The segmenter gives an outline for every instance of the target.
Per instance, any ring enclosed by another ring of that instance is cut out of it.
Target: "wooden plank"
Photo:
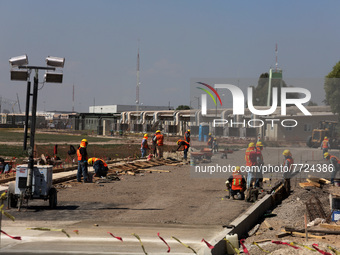
[[[143,171],[158,172],[172,172],[168,170],[163,170],[153,169],[138,169],[139,171]]]
[[[323,223],[323,224],[318,225],[320,226],[320,227],[329,229],[333,230],[340,231],[340,225],[332,225]]]
[[[291,234],[287,232],[284,233],[279,233],[275,235],[277,238],[282,238],[287,236]]]
[[[269,230],[273,230],[273,228],[270,223],[266,220],[264,220],[264,223]]]
[[[269,242],[273,241],[270,239],[262,239],[254,242],[258,243]]]
[[[309,179],[307,179],[307,183],[308,182],[312,184],[316,187],[320,188],[321,186],[321,184],[317,182],[313,181]]]
[[[332,182],[324,178],[315,177],[315,176],[308,175],[308,177],[310,180],[324,184],[329,184]]]
[[[308,182],[306,183],[299,183],[299,186],[302,188],[304,188],[317,187],[313,184]]]
[[[289,233],[293,235],[299,236],[306,237],[306,234],[304,233],[295,232],[291,232],[283,230],[281,231],[288,233]],[[325,237],[323,236],[319,236],[308,234],[308,237],[311,238],[321,239],[325,239]]]

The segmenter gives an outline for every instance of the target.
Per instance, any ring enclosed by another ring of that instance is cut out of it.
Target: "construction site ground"
[[[81,254],[85,251],[89,254],[103,253],[118,254],[144,254],[139,242],[131,233],[136,233],[141,239],[147,252],[154,254],[166,254],[167,247],[157,236],[158,232],[170,245],[174,254],[192,253],[193,252],[170,237],[174,236],[198,251],[205,246],[201,239],[210,240],[227,225],[244,212],[252,203],[227,199],[225,182],[231,173],[212,174],[208,173],[198,174],[188,165],[151,167],[133,175],[119,175],[119,180],[106,181],[100,179],[90,183],[79,183],[72,181],[58,186],[58,207],[50,211],[47,201],[33,200],[19,212],[14,208],[7,211],[16,218],[15,223],[3,216],[2,229],[9,234],[24,237],[22,242],[10,239],[2,235],[1,250],[5,252],[16,251],[29,251],[37,245],[42,252],[47,251],[51,254],[59,248]],[[292,184],[293,194],[274,209],[275,217],[268,219],[275,230],[268,230],[262,225],[254,236],[248,238],[245,243],[251,254],[262,254],[260,249],[251,242],[266,239],[295,241],[299,243],[305,242],[303,238],[289,236],[280,239],[275,236],[283,226],[290,225],[302,227],[305,210],[305,202],[311,193],[316,194],[324,204],[325,209],[329,209],[327,203],[329,194],[325,187],[306,190],[299,187],[298,182],[305,182],[308,174],[319,176],[317,173],[301,173]],[[301,147],[290,148],[296,163],[325,164],[320,150]],[[222,159],[220,152],[214,155],[211,162],[205,165],[244,165],[244,148],[227,155],[228,159]],[[266,164],[278,165],[282,163],[282,152],[287,147],[266,147],[262,153]],[[302,250],[295,250],[290,247],[283,247],[267,242],[258,244],[273,254],[310,254]],[[327,243],[334,247],[340,248],[339,242],[336,236],[327,236],[326,239],[316,241],[323,249]],[[68,239],[64,233],[27,230],[28,227],[52,228],[63,229],[72,237]],[[264,177],[271,178],[265,184],[265,189],[269,191],[280,176],[271,174]],[[181,152],[165,154],[165,156],[181,159]],[[108,232],[123,238],[123,243],[111,237]],[[195,142],[199,146],[204,146],[204,143]],[[225,147],[233,145],[225,143]],[[147,170],[162,170],[153,172]],[[80,231],[76,235],[75,230]],[[320,176],[326,178],[330,176]]]

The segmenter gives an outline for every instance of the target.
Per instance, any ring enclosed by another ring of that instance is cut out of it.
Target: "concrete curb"
[[[224,239],[228,234],[238,234],[238,236],[242,235],[246,233],[255,225],[265,212],[271,208],[275,205],[275,200],[273,196],[267,194],[260,200],[250,207],[247,211],[230,223],[234,227],[229,229],[227,228],[222,231],[216,235],[213,239],[209,240],[209,243],[215,247],[211,251],[207,246],[199,251],[198,250],[198,254],[203,255],[222,255],[226,254],[226,243]]]

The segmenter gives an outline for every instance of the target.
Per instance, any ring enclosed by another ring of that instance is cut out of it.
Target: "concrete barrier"
[[[207,247],[205,247],[198,252],[198,254],[203,255],[225,255],[227,251],[226,248],[226,241],[223,239],[229,234],[238,234],[239,237],[247,234],[250,229],[259,222],[265,212],[275,206],[276,202],[273,195],[267,195],[264,196],[261,200],[257,201],[254,205],[250,207],[247,211],[230,223],[231,228],[226,228],[215,236],[210,240],[208,242],[215,247],[212,250]]]

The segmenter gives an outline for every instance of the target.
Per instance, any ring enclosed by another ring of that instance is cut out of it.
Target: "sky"
[[[0,0],[0,97],[15,100],[19,97],[21,108],[26,104],[26,82],[10,80],[10,66],[8,60],[12,57],[28,54],[29,65],[45,66],[45,57],[50,56],[65,57],[63,84],[43,83],[44,70],[39,72],[38,110],[55,111],[67,111],[88,112],[91,105],[135,104],[136,96],[136,72],[138,47],[140,54],[140,102],[144,105],[187,105],[193,100],[190,95],[190,80],[211,78],[249,78],[256,79],[275,65],[275,45],[278,44],[278,65],[283,71],[284,80],[304,79],[317,82],[307,82],[298,86],[308,88],[311,92],[313,101],[322,104],[324,93],[322,81],[340,59],[340,46],[339,19],[340,2],[333,0],[269,1],[246,1],[216,0],[212,1],[192,0],[106,0],[62,0],[56,1],[42,0],[22,1]],[[75,89],[74,103],[72,97],[73,85]],[[245,88],[248,84],[239,84]]]

